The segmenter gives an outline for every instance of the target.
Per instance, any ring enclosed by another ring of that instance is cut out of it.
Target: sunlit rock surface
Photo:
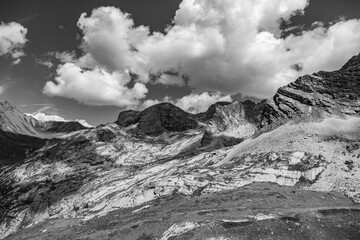
[[[346,164],[338,162],[342,152],[331,156],[328,148],[347,149],[339,144],[356,144],[351,140],[334,143],[326,139],[327,136],[318,135],[322,142],[318,147],[307,148],[306,144],[313,145],[314,137],[304,140],[305,134],[320,134],[314,130],[314,126],[304,126],[303,133],[296,138],[291,138],[288,131],[295,131],[289,124],[279,128],[273,133],[266,133],[254,139],[248,139],[234,147],[224,148],[213,151],[202,151],[201,143],[202,135],[195,131],[185,132],[179,135],[163,137],[134,137],[116,124],[111,124],[92,130],[88,130],[64,136],[64,140],[54,140],[38,151],[22,165],[5,167],[1,171],[1,185],[6,186],[3,190],[2,216],[7,218],[2,224],[2,234],[6,235],[20,227],[24,227],[49,218],[72,217],[88,220],[96,216],[103,216],[118,209],[132,208],[160,198],[177,194],[194,197],[221,191],[234,189],[258,182],[269,182],[284,186],[293,186],[321,190],[340,190],[357,199],[359,191],[358,159],[354,159],[355,168],[348,172]],[[350,187],[343,189],[334,183],[328,182],[325,173],[328,168],[337,166],[343,164],[344,171],[337,171],[333,177],[337,175],[339,180],[348,176]],[[328,125],[324,123],[314,123],[321,132]],[[359,149],[352,147],[352,155],[360,154]],[[257,146],[256,141],[264,143],[257,150],[252,148]],[[354,122],[355,130],[359,130],[359,121]],[[286,146],[290,141],[294,141],[292,147]],[[280,142],[273,145],[276,137]],[[283,139],[278,138],[277,134],[283,135]],[[343,130],[342,135],[347,132]]]

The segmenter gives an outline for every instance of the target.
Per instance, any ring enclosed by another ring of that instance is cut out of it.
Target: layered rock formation
[[[268,100],[265,105],[261,120],[261,127],[279,123],[283,123],[290,119],[302,118],[303,119],[320,119],[327,116],[358,116],[360,113],[360,70],[359,66],[360,62],[360,55],[353,57],[350,61],[345,64],[340,70],[332,72],[326,72],[322,71],[310,75],[306,75],[297,79],[296,81],[286,86],[279,89],[273,98]]]

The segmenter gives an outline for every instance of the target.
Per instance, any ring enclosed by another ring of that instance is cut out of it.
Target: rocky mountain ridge
[[[212,105],[209,108],[206,112],[195,114],[188,113],[170,103],[163,103],[152,106],[142,111],[128,110],[120,113],[116,122],[120,127],[129,128],[136,128],[139,132],[149,136],[158,136],[164,133],[168,133],[183,132],[188,130],[203,129],[215,134],[234,131],[246,125],[251,125],[252,130],[251,130],[246,134],[238,134],[242,137],[251,135],[259,122],[262,110],[263,103],[257,104],[249,100],[244,102],[234,101],[236,102],[219,102]]]
[[[341,234],[349,239],[358,239],[360,235],[360,121],[357,103],[360,97],[355,91],[358,87],[358,56],[351,59],[340,71],[319,73],[302,77],[278,91],[274,98],[257,104],[250,102],[219,103],[212,106],[205,113],[197,114],[187,113],[170,104],[157,105],[141,112],[131,111],[120,113],[117,122],[82,131],[72,132],[47,142],[41,149],[30,154],[24,162],[2,167],[0,173],[0,188],[2,199],[0,203],[0,236],[9,239],[47,239],[51,238],[80,239],[145,239],[233,239],[260,236],[270,239],[307,238],[312,235],[319,239],[337,239]]]
[[[320,119],[327,116],[336,116],[340,117],[351,116],[358,116],[360,113],[360,61],[360,54],[352,58],[339,70],[332,72],[326,72],[322,71],[310,75],[306,75],[297,79],[296,81],[278,90],[274,97],[268,100],[265,105],[263,114],[262,114],[260,127],[263,127],[279,123],[283,123],[291,119],[301,118],[314,119]]]
[[[14,106],[8,102],[4,100],[0,100],[0,128],[1,130],[9,133],[25,135],[42,138],[52,138],[56,136],[56,134],[61,134],[79,130],[88,129],[80,123],[76,121],[63,122],[59,121],[40,121],[32,117],[21,112]]]

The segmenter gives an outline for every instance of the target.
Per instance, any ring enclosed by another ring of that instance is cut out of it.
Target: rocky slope
[[[340,70],[332,72],[326,72],[322,71],[310,75],[306,75],[297,79],[296,81],[286,86],[279,89],[273,98],[267,101],[265,105],[261,120],[261,128],[269,125],[283,123],[290,119],[298,118],[307,119],[320,119],[327,116],[337,116],[341,117],[348,116],[359,116],[360,112],[360,55],[357,55],[347,62]]]
[[[33,136],[39,136],[38,132],[35,127],[38,123],[38,121],[33,118],[28,116],[17,110],[15,106],[12,105],[8,102],[4,100],[0,100],[0,129],[5,132],[24,135]]]
[[[48,239],[52,238],[73,239],[256,239],[260,236],[269,239],[358,239],[360,230],[360,119],[358,110],[360,97],[354,89],[358,88],[359,55],[348,62],[341,70],[328,73],[322,72],[300,78],[290,85],[279,90],[273,99],[257,104],[249,102],[219,103],[211,106],[207,112],[194,115],[183,111],[170,104],[157,105],[141,112],[131,111],[120,113],[117,122],[82,131],[73,132],[47,142],[45,146],[30,155],[25,162],[0,168],[0,236],[9,239]]]

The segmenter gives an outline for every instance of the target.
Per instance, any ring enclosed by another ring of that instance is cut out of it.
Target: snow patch
[[[38,112],[36,113],[29,114],[31,113],[25,113],[25,115],[32,117],[37,120],[41,122],[47,122],[51,121],[60,122],[69,122],[76,121],[83,125],[84,126],[90,128],[91,128],[95,127],[86,122],[86,120],[80,119],[73,120],[69,120],[57,115],[48,115],[44,113],[40,112]]]

